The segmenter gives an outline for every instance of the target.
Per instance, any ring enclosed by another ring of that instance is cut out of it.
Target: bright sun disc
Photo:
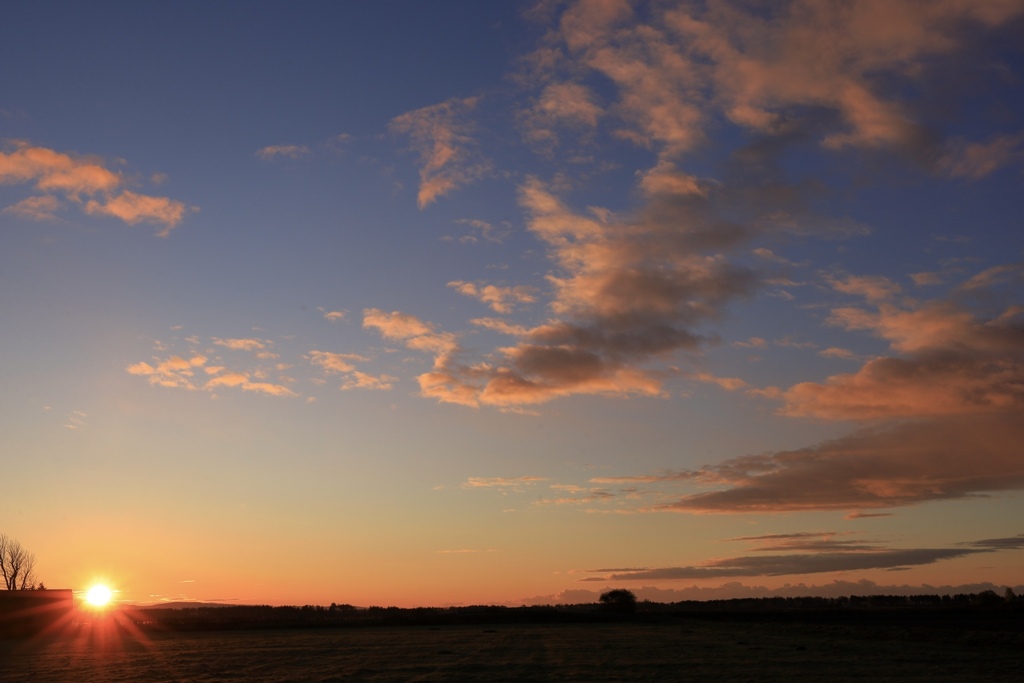
[[[88,603],[95,607],[102,607],[107,605],[110,601],[113,595],[111,590],[106,585],[98,584],[91,587],[87,592],[85,598]]]

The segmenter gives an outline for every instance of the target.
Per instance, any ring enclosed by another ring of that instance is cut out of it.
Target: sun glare
[[[103,607],[109,604],[113,596],[111,589],[104,585],[97,584],[88,589],[85,598],[87,603],[94,607]]]

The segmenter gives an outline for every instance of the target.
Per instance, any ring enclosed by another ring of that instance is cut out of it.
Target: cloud
[[[748,384],[744,380],[737,378],[720,377],[707,373],[700,372],[687,375],[698,382],[714,384],[727,391],[735,391],[747,388]]]
[[[441,550],[435,551],[439,554],[476,554],[484,552],[489,553],[498,552],[494,549],[487,549],[483,550],[477,549],[455,549],[453,550]]]
[[[994,172],[1002,167],[1024,161],[1024,133],[998,135],[986,143],[978,142],[972,143],[961,139],[952,141],[949,145],[949,149],[939,162],[939,167],[952,177],[964,177],[974,180],[980,179]]]
[[[527,328],[523,326],[514,324],[504,320],[495,318],[478,318],[470,320],[471,324],[508,335],[517,336],[521,336],[527,334]]]
[[[869,301],[877,301],[890,299],[901,291],[901,287],[884,276],[850,276],[843,278],[834,277],[828,278],[829,283],[838,291],[848,294],[862,296]]]
[[[152,365],[146,362],[140,362],[126,367],[127,372],[134,375],[145,376],[150,384],[158,386],[195,390],[198,386],[194,378],[196,369],[205,365],[208,359],[201,355],[195,355],[188,360],[176,355]]]
[[[576,505],[607,501],[617,497],[615,493],[602,488],[592,488],[561,484],[551,484],[550,489],[568,494],[558,498],[540,498],[534,501],[533,505]]]
[[[29,197],[3,209],[1,213],[13,215],[37,221],[52,221],[57,220],[56,211],[60,209],[62,205],[59,199],[51,195]]]
[[[842,597],[879,595],[892,596],[977,594],[988,591],[1000,592],[1006,587],[986,582],[969,584],[932,586],[927,584],[911,585],[884,585],[865,579],[855,581],[836,580],[822,585],[798,583],[789,583],[777,588],[745,584],[735,581],[729,581],[716,586],[696,585],[674,588],[664,588],[652,586],[639,586],[631,589],[640,600],[665,603],[753,598],[794,597],[819,597],[838,598]],[[526,598],[512,604],[544,605],[596,603],[604,589],[594,591],[577,589],[568,589],[559,593]],[[1013,589],[1018,593],[1024,592],[1024,586],[1017,586]]]
[[[933,416],[1023,409],[1024,405],[1024,326],[1013,314],[985,320],[966,310],[946,301],[930,301],[902,308],[892,304],[880,304],[875,311],[849,307],[834,309],[829,320],[834,325],[850,330],[866,330],[889,342],[891,349],[899,355],[870,359],[856,373],[835,375],[822,383],[808,382],[797,384],[784,393],[782,414],[829,419],[868,419]]]
[[[920,272],[909,275],[916,286],[931,286],[943,284],[944,279],[941,273],[933,272]]]
[[[485,366],[467,367],[457,360],[462,350],[453,334],[434,330],[434,325],[422,321],[414,316],[397,311],[388,313],[378,309],[365,309],[363,328],[375,329],[386,339],[402,341],[407,348],[434,354],[432,371],[417,376],[422,396],[434,398],[442,402],[474,407],[479,406],[478,391],[472,383],[475,378],[487,372]]]
[[[265,147],[257,150],[256,155],[263,159],[269,160],[279,156],[292,159],[296,159],[309,153],[309,147],[296,145],[275,145]]]
[[[247,391],[275,396],[288,397],[296,396],[295,392],[283,385],[265,381],[267,372],[263,370],[230,370],[221,365],[207,365],[209,357],[199,354],[195,354],[186,359],[176,354],[162,360],[154,359],[155,365],[145,362],[141,362],[130,365],[125,370],[130,374],[146,377],[150,385],[191,390],[202,390],[211,392],[221,387],[237,388]]]
[[[736,1],[656,4],[636,10],[625,0],[569,3],[557,27],[526,62],[533,69],[525,78],[540,81],[543,89],[531,113],[529,132],[545,140],[554,140],[553,124],[563,119],[575,125],[593,126],[599,112],[613,111],[625,126],[616,131],[621,138],[658,151],[664,160],[692,151],[705,140],[706,129],[722,120],[771,138],[813,133],[826,150],[885,147],[918,151],[934,146],[934,128],[919,119],[925,112],[909,100],[921,91],[900,85],[941,72],[947,61],[976,46],[975,36],[1005,24],[1024,12],[1019,3],[993,0],[922,3],[915,0],[901,0],[837,3],[826,0],[796,0],[773,3],[770,10]],[[957,141],[938,165],[948,175],[978,177],[1020,157],[1020,135],[1012,132],[983,143]],[[599,111],[580,83],[591,74],[598,74],[615,86],[614,99]]]
[[[102,201],[89,200],[82,209],[88,214],[100,214],[113,216],[131,225],[141,222],[151,223],[164,226],[156,235],[165,238],[170,232],[183,218],[187,210],[182,202],[162,197],[155,197],[138,194],[125,190],[116,196],[109,197]]]
[[[156,236],[166,237],[190,209],[181,202],[164,197],[149,196],[124,189],[125,182],[122,176],[109,170],[97,159],[75,157],[42,147],[35,147],[24,141],[15,141],[11,153],[0,152],[0,184],[34,183],[36,190],[47,194],[43,196],[31,197],[7,208],[5,212],[37,220],[53,220],[53,213],[59,206],[56,194],[60,194],[87,214],[113,216],[131,225],[142,222],[163,226]],[[83,196],[90,197],[84,203]]]
[[[524,485],[529,485],[548,480],[547,478],[538,476],[522,476],[513,478],[495,477],[469,477],[462,485],[463,488],[471,489],[476,488],[489,488],[510,489],[518,491],[523,490]]]
[[[821,573],[844,572],[872,569],[890,569],[924,565],[981,552],[974,549],[919,548],[900,550],[874,550],[866,552],[831,552],[800,554],[744,556],[714,560],[700,565],[643,569],[627,572],[607,573],[600,569],[591,571],[605,575],[581,579],[585,581],[618,581],[708,579],[731,577],[753,577],[799,575]]]
[[[836,358],[846,360],[854,360],[858,358],[856,354],[850,350],[837,347],[829,347],[818,352],[820,356],[830,358]]]
[[[521,113],[520,120],[526,140],[549,153],[559,142],[557,127],[562,126],[577,130],[593,130],[604,113],[590,88],[582,84],[569,82],[558,82],[547,85],[530,108]]]
[[[433,395],[471,405],[486,404],[505,408],[548,401],[558,397],[582,394],[661,396],[660,374],[642,367],[647,361],[657,361],[678,350],[697,351],[706,340],[695,328],[720,316],[724,305],[752,291],[756,276],[714,251],[741,242],[744,233],[732,227],[722,230],[706,213],[707,198],[690,194],[657,197],[634,219],[619,219],[593,206],[586,215],[569,210],[539,179],[529,179],[520,189],[520,202],[529,214],[528,229],[546,245],[555,270],[547,278],[554,293],[548,306],[554,317],[535,327],[522,329],[483,318],[476,324],[519,336],[517,344],[500,349],[496,362],[468,366],[449,364],[428,378]],[[453,286],[483,296],[481,287],[458,281]]]
[[[340,388],[344,390],[357,389],[390,390],[397,378],[387,375],[374,376],[357,370],[351,361],[365,361],[369,359],[359,355],[335,353],[316,350],[311,350],[305,355],[311,363],[320,367],[330,374],[338,374],[344,377]]]
[[[363,357],[355,354],[346,354],[327,352],[317,350],[313,350],[306,354],[312,364],[320,366],[328,372],[337,374],[348,373],[354,371],[354,366],[348,361],[359,360],[367,360]]]
[[[918,504],[930,501],[962,498],[1024,488],[1024,465],[1019,456],[1019,445],[1024,437],[1024,422],[1018,412],[947,417],[867,429],[811,447],[756,456],[746,456],[696,470],[665,473],[645,478],[618,478],[614,481],[673,481],[722,486],[719,490],[687,495],[671,503],[656,505],[655,510],[697,513],[748,513],[841,510],[861,511]],[[612,482],[607,477],[595,481]]]
[[[204,389],[211,391],[219,387],[236,387],[246,391],[267,394],[273,396],[291,397],[296,396],[295,392],[282,385],[258,381],[254,381],[250,374],[245,372],[227,372],[216,376],[205,384]]]
[[[92,159],[75,158],[46,148],[32,146],[25,142],[16,141],[12,152],[8,154],[0,152],[0,182],[7,184],[34,182],[37,190],[47,192],[59,191],[75,197],[82,194],[91,195],[103,192],[113,192],[121,183],[121,178]]]
[[[267,341],[251,338],[230,338],[226,339],[218,338],[214,338],[214,344],[233,350],[257,351],[267,349]]]
[[[486,221],[475,219],[460,219],[454,222],[459,225],[465,225],[470,227],[473,233],[465,235],[458,241],[465,243],[475,243],[479,241],[477,235],[481,238],[489,242],[496,243],[502,243],[508,236],[510,231],[507,223],[500,226],[496,226]]]
[[[79,410],[73,410],[68,416],[64,425],[65,429],[75,430],[83,428],[87,426],[86,417],[88,417],[87,413]]]
[[[328,320],[337,322],[343,320],[346,314],[346,311],[326,311],[323,313],[323,317]]]
[[[950,548],[889,548],[882,544],[852,540],[837,540],[835,532],[802,532],[789,534],[776,534],[728,539],[732,541],[752,541],[756,543],[755,552],[801,551],[766,555],[747,555],[709,560],[696,565],[672,567],[586,570],[590,574],[601,574],[582,579],[586,581],[610,581],[708,579],[730,577],[780,576],[855,571],[870,569],[900,570],[975,554],[1024,549],[1024,534],[1014,537],[965,542]]]
[[[473,128],[468,118],[469,113],[477,106],[478,98],[455,99],[409,112],[393,119],[389,125],[393,133],[408,135],[421,160],[420,181],[417,203],[421,209],[453,191],[480,178],[490,170],[490,164],[479,155],[471,135]]]
[[[989,268],[973,276],[961,285],[960,289],[964,291],[986,289],[996,285],[1016,280],[1023,281],[1024,269],[1020,264],[1004,264]]]
[[[422,395],[468,406],[489,405],[508,410],[574,395],[663,396],[671,356],[699,352],[718,339],[707,328],[724,317],[730,305],[769,282],[761,273],[730,258],[733,251],[748,257],[754,238],[780,234],[848,238],[871,230],[849,217],[814,216],[807,207],[825,190],[817,178],[794,182],[775,164],[784,149],[813,140],[830,157],[849,149],[906,151],[935,168],[944,143],[933,129],[918,88],[901,87],[974,45],[973,38],[1018,16],[1023,8],[992,0],[923,4],[909,0],[844,4],[806,0],[778,4],[764,12],[740,2],[635,5],[622,0],[552,5],[557,24],[526,63],[520,80],[533,88],[534,98],[520,120],[528,139],[554,145],[564,130],[591,136],[607,133],[652,151],[653,164],[635,172],[636,206],[622,213],[603,207],[570,208],[563,200],[567,177],[528,177],[519,184],[519,200],[529,233],[542,244],[549,260],[547,318],[530,326],[483,317],[472,324],[515,338],[472,363],[453,335],[403,313],[370,309],[363,326],[435,356],[433,369],[418,376]],[[391,131],[408,136],[421,161],[419,203],[421,207],[481,176],[487,165],[480,158],[469,119],[478,99],[452,100],[405,114],[391,121]],[[934,383],[908,381],[887,405],[872,385],[860,394],[868,405],[843,407],[829,381],[799,385],[784,393],[774,388],[749,390],[784,397],[784,414],[835,418],[856,415],[865,419],[896,407],[896,415],[932,415],[942,399],[925,395],[944,380],[936,374]],[[681,165],[724,120],[740,128],[750,143],[735,151],[722,181],[696,176]],[[829,282],[838,291],[917,316],[915,323],[932,323],[903,333],[922,337],[947,321],[893,303],[904,292],[896,281],[880,277],[833,275]],[[448,285],[506,315],[522,300],[514,289],[455,279]],[[832,311],[831,323],[849,330],[908,323],[853,307]],[[794,266],[760,245],[754,252],[760,267]],[[729,389],[745,388],[741,379],[702,377]],[[871,371],[898,372],[891,359],[876,359]],[[946,412],[959,412],[964,396],[947,400]],[[997,404],[1012,387],[980,397]],[[993,156],[1010,143],[987,141]],[[421,329],[399,331],[414,321]],[[894,351],[914,353],[894,343]]]
[[[1003,550],[1001,549],[1011,550],[1024,549],[1024,534],[1018,534],[1017,536],[1004,538],[986,539],[964,543],[967,547],[972,547],[993,550]]]
[[[486,304],[495,312],[504,314],[511,313],[515,303],[531,303],[535,301],[535,288],[527,286],[502,287],[462,281],[453,281],[448,283],[448,287],[453,288],[461,294],[474,298]]]

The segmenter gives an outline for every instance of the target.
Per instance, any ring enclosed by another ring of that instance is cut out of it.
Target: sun
[[[102,584],[96,584],[89,588],[85,595],[85,599],[91,606],[99,608],[107,606],[110,602],[113,596],[113,590]]]

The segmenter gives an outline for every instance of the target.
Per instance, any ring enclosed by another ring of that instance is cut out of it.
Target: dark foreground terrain
[[[876,614],[869,618],[804,620],[785,616],[634,618],[588,623],[514,623],[170,632],[83,625],[69,635],[0,640],[0,682],[177,681],[190,682],[223,681],[571,681],[970,681],[1024,681],[1024,636],[1018,619],[975,615],[966,619],[941,616],[912,618]]]

